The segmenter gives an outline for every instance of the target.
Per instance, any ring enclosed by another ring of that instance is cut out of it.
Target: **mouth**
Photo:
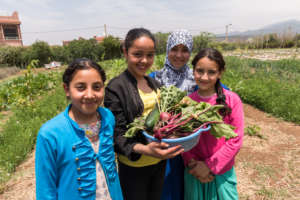
[[[143,71],[148,69],[148,67],[146,66],[138,66],[136,67],[140,70],[144,70]]]

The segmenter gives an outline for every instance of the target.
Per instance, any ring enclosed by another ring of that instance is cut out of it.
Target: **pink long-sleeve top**
[[[187,152],[184,152],[182,155],[185,165],[193,158],[195,160],[204,161],[210,169],[214,174],[222,174],[229,170],[233,167],[234,163],[234,159],[236,155],[239,151],[242,145],[243,138],[244,132],[244,118],[243,105],[241,100],[237,94],[231,91],[223,89],[224,94],[226,97],[226,102],[228,106],[232,109],[232,113],[223,119],[225,123],[230,124],[236,127],[234,131],[239,136],[227,140],[223,137],[218,139],[213,136],[207,131],[202,133],[199,140],[198,144],[194,148]],[[216,100],[217,96],[216,94],[210,97],[200,97],[197,91],[189,95],[192,99],[198,102],[206,102],[212,105],[216,104]]]

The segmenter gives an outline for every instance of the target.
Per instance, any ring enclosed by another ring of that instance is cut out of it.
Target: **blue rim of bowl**
[[[207,127],[202,129],[202,128],[197,131],[194,133],[190,135],[183,137],[180,138],[166,139],[159,140],[152,136],[147,133],[148,132],[143,131],[143,134],[148,138],[154,141],[161,142],[159,141],[163,142],[168,143],[183,142],[188,140],[194,137],[197,137],[201,132],[208,131],[211,127],[209,124]]]

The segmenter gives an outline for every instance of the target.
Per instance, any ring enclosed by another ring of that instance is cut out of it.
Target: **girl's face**
[[[124,50],[124,54],[126,58],[128,66],[128,70],[132,73],[134,77],[139,78],[144,77],[147,71],[152,65],[154,61],[155,52],[155,48],[153,40],[148,37],[144,36],[143,36],[133,41],[132,47],[129,47],[128,51]]]
[[[223,71],[220,71],[218,65],[215,61],[211,60],[207,57],[204,57],[199,60],[194,68],[194,72],[193,70],[195,80],[199,88],[198,91],[201,96],[210,96],[214,94],[215,92],[215,85],[218,79],[222,79],[221,78]]]
[[[174,67],[178,69],[185,65],[188,61],[190,57],[190,54],[188,49],[185,45],[181,44],[175,46],[169,51],[168,56],[168,58],[170,62]]]
[[[67,87],[64,83],[64,87],[66,96],[70,98],[72,105],[71,109],[73,113],[77,113],[78,117],[82,117],[91,116],[95,114],[97,109],[101,104],[103,100],[104,96],[104,84],[102,79],[98,71],[93,68],[88,68],[90,69],[77,70],[72,80]]]

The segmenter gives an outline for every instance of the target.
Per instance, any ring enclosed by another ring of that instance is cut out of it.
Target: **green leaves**
[[[201,102],[199,103],[195,101],[188,97],[184,97],[181,104],[180,105],[182,106],[181,110],[183,118],[186,119],[193,115],[194,119],[188,123],[193,123],[193,120],[197,120],[201,123],[199,124],[210,123],[211,127],[210,134],[216,137],[217,138],[223,137],[223,136],[227,139],[229,139],[237,136],[237,135],[234,131],[235,127],[232,126],[224,123],[221,115],[218,113],[219,109],[223,108],[223,105],[213,105],[213,106],[205,102]],[[192,130],[198,127],[199,127],[198,123],[196,126],[194,126]]]
[[[160,112],[167,112],[174,106],[179,103],[184,96],[186,96],[187,93],[182,91],[174,86],[173,85],[169,87],[166,87],[164,86],[160,88]]]

